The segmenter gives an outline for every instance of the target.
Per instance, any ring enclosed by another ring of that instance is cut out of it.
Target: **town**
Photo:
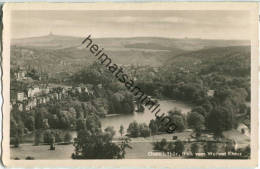
[[[15,106],[20,111],[28,111],[40,105],[43,105],[51,101],[57,100],[61,100],[65,98],[69,95],[85,93],[89,96],[93,96],[93,90],[89,90],[87,86],[88,85],[84,85],[73,87],[69,86],[59,85],[59,86],[46,83],[41,83],[37,82],[40,84],[31,84],[26,87],[25,90],[13,89],[11,88],[11,100],[10,106],[11,111]],[[31,77],[27,76],[26,77],[27,73],[25,69],[18,68],[20,69],[16,72],[14,72],[15,81],[20,82],[25,82],[29,80],[32,81]],[[97,87],[102,88],[102,84],[98,84]],[[38,80],[41,80],[41,76],[40,79]],[[91,84],[90,87],[92,87]]]

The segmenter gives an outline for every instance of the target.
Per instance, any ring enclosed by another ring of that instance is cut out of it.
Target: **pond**
[[[102,129],[104,129],[109,126],[113,126],[115,131],[116,131],[116,136],[117,136],[121,135],[119,133],[120,125],[123,125],[124,129],[126,130],[131,122],[136,121],[139,123],[146,123],[148,126],[151,119],[155,119],[155,113],[153,113],[147,108],[145,108],[145,111],[141,113],[134,112],[136,113],[133,113],[135,114],[125,115],[112,116],[104,118],[101,119]],[[164,112],[166,115],[168,111],[174,108],[178,108],[179,109],[185,114],[191,110],[191,107],[181,102],[180,102],[173,100],[159,100],[160,108],[161,110],[159,114],[163,114]]]

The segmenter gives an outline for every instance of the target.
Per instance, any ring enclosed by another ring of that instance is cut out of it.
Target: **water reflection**
[[[145,123],[148,125],[151,119],[155,119],[155,116],[149,109],[145,108],[145,111],[142,113],[136,113],[128,115],[122,115],[112,116],[104,118],[101,119],[102,129],[104,129],[109,126],[113,126],[116,132],[116,136],[117,136],[121,135],[119,133],[120,125],[123,125],[126,133],[126,130],[131,122],[136,121],[139,123]],[[180,109],[182,112],[183,113],[185,114],[191,110],[190,106],[187,105],[183,103],[175,101],[176,100],[159,100],[161,110],[159,114],[166,113],[170,110],[176,108]]]

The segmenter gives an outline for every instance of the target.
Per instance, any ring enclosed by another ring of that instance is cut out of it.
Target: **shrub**
[[[150,136],[150,129],[147,124],[143,123],[139,124],[135,121],[131,123],[130,123],[128,128],[127,131],[130,135],[130,136],[135,137],[146,137]]]
[[[28,156],[24,159],[29,160],[34,160],[36,158],[29,156]]]
[[[64,141],[67,142],[71,142],[72,138],[71,134],[68,132],[67,132],[64,137]]]
[[[167,144],[168,144],[166,139],[164,138],[159,142],[154,142],[153,145],[153,149],[155,150],[164,151],[168,150],[166,148]]]

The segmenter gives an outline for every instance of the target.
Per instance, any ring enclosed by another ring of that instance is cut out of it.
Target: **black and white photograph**
[[[8,108],[3,114],[8,114],[8,134],[8,151],[10,160],[34,160],[35,165],[37,160],[97,160],[153,159],[184,160],[195,159],[204,162],[214,159],[229,161],[234,160],[245,162],[252,160],[252,152],[257,150],[252,149],[252,140],[258,134],[257,105],[252,104],[253,99],[257,101],[256,89],[252,89],[253,78],[252,57],[256,47],[254,34],[257,16],[252,11],[253,4],[233,10],[232,4],[228,7],[222,3],[223,8],[187,8],[159,8],[155,10],[148,8],[144,10],[136,5],[137,9],[113,8],[81,8],[76,10],[72,8],[48,9],[51,4],[42,4],[43,9],[33,7],[36,3],[22,8],[8,8],[8,31],[8,43],[9,55],[7,61],[9,70],[3,69],[3,73],[8,72],[8,96],[5,102]],[[251,124],[255,118],[255,125]]]

